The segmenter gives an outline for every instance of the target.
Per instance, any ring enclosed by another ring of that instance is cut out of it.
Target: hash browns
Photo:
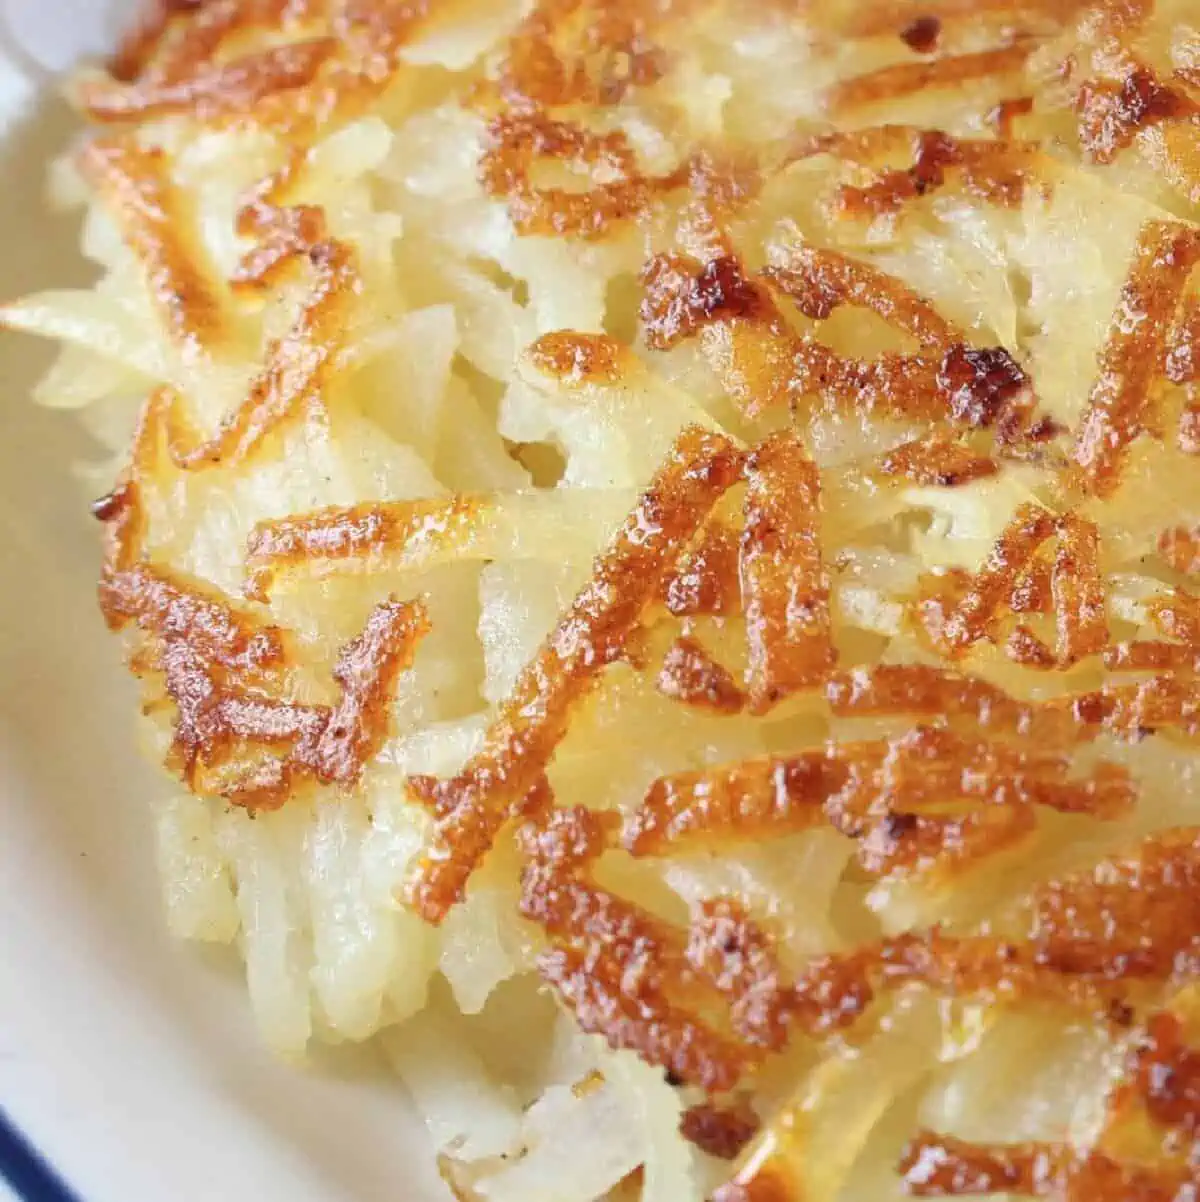
[[[1179,1202],[1196,1194],[1200,834],[1200,593],[1200,357],[1200,39],[1184,0],[815,3],[603,0],[209,0],[161,7],[106,68],[80,71],[70,94],[93,128],[68,155],[65,190],[87,204],[84,247],[105,273],[92,292],[15,299],[0,319],[68,343],[39,397],[79,409],[117,456],[93,511],[105,531],[100,607],[142,683],[149,739],[182,793],[160,819],[170,915],[181,933],[240,941],[266,1036],[283,1051],[392,1028],[410,1087],[432,1053],[405,1043],[423,1022],[490,1023],[507,1010],[532,1105],[492,1096],[498,1050],[458,1063],[491,1102],[440,1149],[446,1178],[461,1197],[591,1199],[848,1202],[1003,1193],[1073,1202]],[[552,1151],[587,1115],[598,1147],[563,1176]],[[1017,1039],[1058,1073],[1027,1081],[1004,1047]],[[558,999],[553,1036],[533,1021],[539,981]]]

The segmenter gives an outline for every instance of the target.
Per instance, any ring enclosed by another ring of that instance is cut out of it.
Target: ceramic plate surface
[[[278,1063],[258,1045],[239,966],[172,943],[163,928],[153,862],[148,800],[164,787],[134,750],[132,720],[136,698],[94,604],[99,549],[83,495],[68,466],[91,449],[68,415],[35,410],[27,398],[31,384],[50,359],[50,348],[0,332],[0,1108],[44,1163],[23,1160],[7,1127],[0,1127],[0,1167],[20,1195],[34,1202],[53,1202],[47,1168],[87,1202],[441,1202],[447,1195],[436,1179],[421,1128],[396,1082],[381,1073],[368,1053],[352,1050],[300,1068]],[[70,139],[75,121],[54,93],[50,71],[103,44],[117,22],[100,0],[0,0],[6,47],[0,53],[0,293],[6,296],[85,279],[74,222],[50,214],[43,201],[46,159]]]

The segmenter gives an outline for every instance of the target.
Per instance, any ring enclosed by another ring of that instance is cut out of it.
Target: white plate
[[[98,542],[68,463],[88,452],[69,416],[34,410],[27,393],[50,352],[31,341],[0,333],[0,960],[0,1106],[85,1202],[377,1202],[421,1202],[448,1197],[433,1171],[423,1132],[396,1083],[375,1070],[367,1054],[351,1051],[300,1069],[275,1062],[258,1044],[238,967],[171,943],[162,926],[146,799],[163,787],[134,751],[131,718],[136,699],[94,605]],[[69,139],[74,121],[25,59],[24,72],[0,54],[0,295],[76,281],[82,273],[74,224],[49,215],[42,202],[46,158]],[[99,0],[6,0],[33,52],[59,65],[68,52],[63,31],[75,31],[86,48],[105,32]],[[30,36],[29,18],[55,17],[52,39]]]

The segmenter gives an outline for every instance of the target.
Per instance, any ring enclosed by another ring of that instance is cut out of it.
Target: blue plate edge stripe
[[[49,1163],[27,1139],[4,1109],[0,1107],[0,1176],[22,1202],[81,1202],[79,1196],[67,1186]]]

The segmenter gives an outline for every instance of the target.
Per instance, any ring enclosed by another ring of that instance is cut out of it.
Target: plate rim
[[[61,1175],[24,1133],[4,1108],[0,1107],[0,1178],[22,1202],[82,1202],[80,1196],[66,1184]]]

